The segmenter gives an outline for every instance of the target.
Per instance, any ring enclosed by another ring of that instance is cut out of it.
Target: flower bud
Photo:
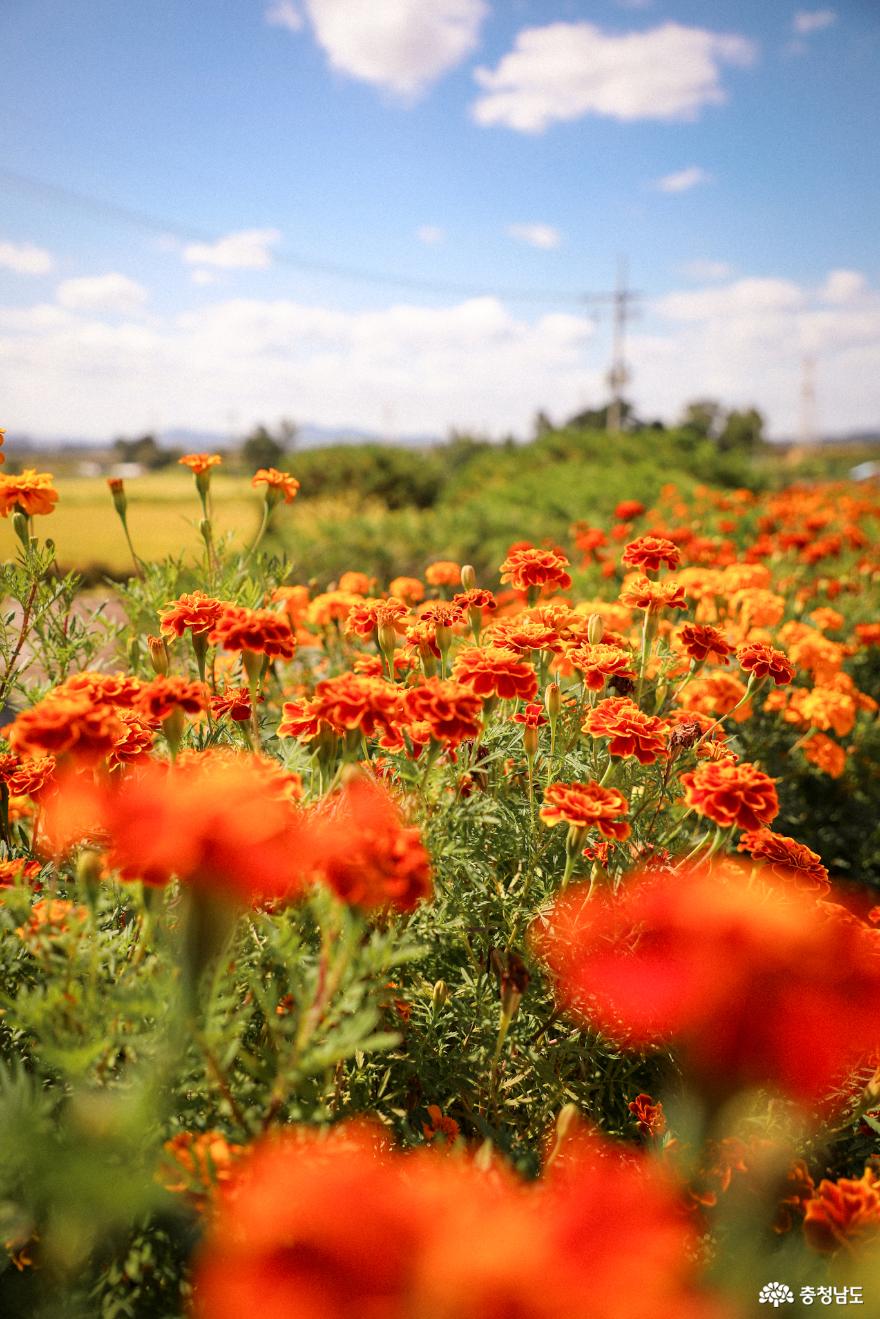
[[[451,628],[444,624],[438,624],[435,629],[435,634],[438,648],[444,661],[444,663],[453,640],[453,633]]]
[[[397,634],[393,625],[389,623],[381,623],[377,630],[377,640],[379,648],[386,661],[389,671],[389,675],[393,677],[394,669],[394,656],[397,639]]]
[[[553,682],[547,685],[545,693],[545,705],[549,717],[552,721],[558,718],[561,708],[561,691],[558,683]]]
[[[26,551],[30,549],[30,539],[28,523],[28,519],[25,513],[17,505],[12,514],[12,519],[13,529],[17,537]]]
[[[572,1126],[578,1119],[579,1112],[576,1104],[569,1102],[564,1105],[557,1116],[556,1123],[556,1129],[557,1141],[561,1142],[566,1138]]]
[[[523,743],[525,754],[528,759],[533,759],[537,753],[539,740],[538,733],[538,729],[534,727],[525,726],[523,732]]]
[[[124,487],[124,481],[120,478],[109,478],[107,482],[111,494],[114,507],[120,518],[124,520],[126,516],[127,504],[127,500]]]
[[[473,590],[476,586],[476,575],[474,567],[469,564],[464,564],[461,569],[461,585],[465,591]]]
[[[449,992],[447,983],[444,980],[440,979],[435,982],[432,992],[432,1003],[435,1010],[443,1007],[447,1002],[449,998]]]
[[[155,673],[163,677],[168,673],[170,666],[170,659],[165,638],[148,635],[147,640],[151,663]]]
[[[592,644],[598,644],[602,641],[605,631],[604,621],[599,614],[593,613],[588,617],[587,631],[588,641]]]
[[[264,657],[262,653],[245,649],[241,652],[243,665],[249,685],[254,690],[259,684],[262,676],[264,661]]]

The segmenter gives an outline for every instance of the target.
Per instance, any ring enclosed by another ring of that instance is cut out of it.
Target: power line
[[[417,291],[475,297],[492,296],[508,301],[557,303],[595,305],[614,302],[619,295],[615,292],[573,294],[570,290],[527,288],[489,288],[468,283],[402,275],[396,272],[378,271],[325,260],[283,250],[273,256],[277,264],[301,271],[358,282]],[[93,215],[102,220],[112,219],[149,232],[173,237],[183,242],[211,245],[219,241],[218,236],[189,225],[157,216],[133,207],[104,199],[0,166],[0,179],[11,185],[41,196],[54,203],[59,202]]]

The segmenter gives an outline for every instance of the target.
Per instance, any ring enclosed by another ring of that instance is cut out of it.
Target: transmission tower
[[[607,430],[615,434],[622,429],[623,393],[631,378],[626,362],[625,349],[627,321],[631,317],[638,294],[628,288],[627,279],[628,274],[626,259],[621,257],[618,261],[617,281],[613,299],[612,344],[612,358],[607,380],[611,393],[611,400],[607,417]]]

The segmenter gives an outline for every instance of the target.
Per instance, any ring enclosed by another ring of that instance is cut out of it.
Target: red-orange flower
[[[737,850],[749,853],[754,860],[763,864],[778,878],[792,880],[820,894],[827,893],[830,888],[828,872],[817,853],[794,839],[765,828],[744,833],[741,838]]]
[[[820,901],[796,885],[786,884],[731,862],[722,869],[647,873],[631,877],[618,895],[602,893],[585,903],[582,888],[563,898],[533,928],[534,941],[556,978],[558,997],[569,1013],[629,1048],[676,1041],[685,1070],[709,1093],[719,1097],[741,1088],[768,1083],[805,1102],[822,1100],[875,1050],[880,1039],[880,936],[843,909]]]
[[[521,547],[510,550],[500,569],[502,583],[510,583],[516,590],[525,591],[536,589],[547,591],[566,589],[571,586],[571,576],[566,570],[569,565],[568,559],[558,550]]]
[[[279,502],[282,498],[286,504],[292,503],[300,487],[300,482],[290,474],[271,468],[260,468],[252,478],[252,485],[255,489],[262,485],[266,488],[266,498],[271,502]]]
[[[645,1136],[653,1138],[663,1135],[668,1127],[662,1103],[653,1100],[649,1094],[641,1093],[626,1106],[636,1119],[640,1133]]]
[[[791,682],[795,675],[795,668],[783,652],[761,642],[749,642],[740,647],[735,654],[742,669],[756,679],[763,679],[770,675],[777,687]]]
[[[82,762],[91,764],[104,759],[124,734],[124,727],[114,708],[110,704],[97,703],[87,694],[66,695],[55,692],[18,715],[6,734],[12,750],[21,756],[72,755]]]
[[[453,561],[435,561],[428,565],[425,572],[425,579],[431,586],[455,586],[461,583],[461,566]]]
[[[846,768],[846,754],[843,748],[831,738],[820,732],[814,732],[801,744],[801,751],[805,758],[819,769],[834,779],[842,776]]]
[[[642,536],[626,545],[621,559],[625,567],[639,569],[645,572],[656,572],[664,565],[670,568],[676,567],[680,561],[681,555],[679,548],[671,541],[662,537]]]
[[[619,522],[624,522],[632,520],[638,517],[645,512],[645,505],[639,501],[635,500],[626,500],[618,503],[614,511],[615,520]]]
[[[736,763],[711,761],[701,763],[692,771],[680,776],[686,790],[685,799],[686,805],[725,829],[733,827],[749,831],[758,830],[773,820],[779,811],[779,803],[774,780],[752,763],[744,761]]]
[[[689,657],[696,662],[703,662],[709,659],[716,659],[725,664],[729,662],[727,657],[732,653],[733,648],[727,641],[723,633],[713,626],[687,623],[678,630],[678,638]]]
[[[618,817],[626,815],[629,803],[617,789],[604,787],[592,780],[585,783],[573,783],[553,782],[545,789],[543,803],[540,809],[540,817],[543,823],[550,826],[563,823],[580,832],[595,826],[605,838],[611,838],[622,841],[630,835],[630,826]]]
[[[472,648],[461,651],[456,658],[453,668],[453,677],[459,682],[469,687],[484,700],[496,697],[506,700],[519,699],[531,701],[538,692],[538,679],[534,667],[522,659],[517,652],[491,646],[483,648]]]
[[[651,764],[666,754],[667,726],[658,718],[647,714],[627,697],[605,699],[588,711],[581,731],[595,737],[609,738],[608,750],[611,755],[622,757],[635,756],[641,764]]]
[[[10,797],[22,796],[35,799],[53,787],[56,764],[54,755],[47,755],[39,758],[23,759],[13,754],[0,755],[0,779],[6,786]]]
[[[664,609],[672,609],[683,610],[687,608],[687,602],[683,586],[673,580],[664,583],[652,582],[646,577],[639,577],[625,585],[620,594],[620,601],[629,608],[639,608],[653,614],[659,613]]]
[[[850,1250],[875,1238],[880,1230],[880,1174],[867,1166],[861,1178],[840,1178],[835,1181],[826,1179],[821,1181],[813,1197],[806,1202],[803,1229],[807,1242],[815,1249],[823,1253],[832,1253],[840,1249]]]
[[[296,642],[286,617],[269,609],[250,609],[245,607],[226,605],[219,616],[209,636],[210,641],[229,651],[246,651],[265,655],[269,660],[293,658],[296,648]]]
[[[252,709],[250,689],[246,685],[233,688],[226,688],[210,697],[210,708],[214,718],[218,719],[228,716],[234,721],[246,723],[251,719]]]
[[[52,486],[53,476],[49,473],[40,473],[33,469],[28,469],[18,475],[4,476],[0,477],[0,516],[6,517],[18,508],[28,516],[51,514],[59,496]]]
[[[348,783],[342,790],[323,800],[312,813],[309,822],[307,853],[311,869],[346,903],[370,911],[391,907],[404,911],[411,910],[421,901],[431,897],[433,890],[429,858],[422,844],[418,829],[404,826],[394,803],[382,787],[366,779],[356,779]]]
[[[473,739],[478,735],[482,725],[482,701],[471,688],[456,681],[432,678],[407,691],[403,699],[403,711],[410,722],[427,724],[432,738],[436,741],[452,747],[459,745],[461,741]]]
[[[185,594],[159,610],[160,632],[165,637],[181,637],[188,628],[193,635],[202,635],[211,630],[224,610],[229,607],[226,602],[214,598],[198,590],[189,594]]]
[[[368,738],[377,737],[385,749],[399,749],[402,744],[399,726],[401,717],[401,693],[397,687],[381,678],[344,673],[334,678],[325,679],[317,684],[313,698],[309,703],[293,702],[285,703],[277,735],[311,740],[319,731],[322,723],[339,735],[357,730]]]
[[[22,858],[0,860],[0,889],[10,887],[17,884],[35,879],[39,875],[41,868],[41,862]]]
[[[610,677],[614,677],[634,680],[636,674],[631,667],[631,655],[617,646],[601,643],[595,645],[585,644],[570,648],[565,657],[582,676],[586,687],[592,691],[600,691]]]
[[[182,456],[178,461],[180,465],[185,465],[195,476],[199,476],[223,462],[222,456],[218,454],[196,453]]]
[[[222,1132],[215,1130],[198,1132],[183,1131],[165,1142],[163,1148],[166,1158],[158,1173],[162,1185],[171,1193],[185,1194],[197,1210],[203,1211],[216,1187],[231,1180],[235,1165],[245,1152],[245,1147],[228,1141]]]
[[[344,626],[347,634],[370,639],[381,628],[389,628],[401,636],[406,630],[409,613],[408,607],[403,600],[390,599],[365,599],[354,602],[347,615]]]
[[[206,684],[171,675],[157,676],[142,687],[136,706],[147,721],[156,726],[177,711],[194,716],[206,711],[209,706],[209,694]]]

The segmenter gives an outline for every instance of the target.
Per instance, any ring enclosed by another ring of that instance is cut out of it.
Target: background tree
[[[763,442],[764,418],[754,406],[742,411],[734,410],[728,413],[718,439],[719,448],[723,450],[753,450]]]
[[[285,453],[294,448],[297,431],[295,424],[288,419],[284,419],[279,423],[275,435],[263,424],[258,425],[245,440],[241,446],[240,455],[243,464],[250,469],[278,467]]]

